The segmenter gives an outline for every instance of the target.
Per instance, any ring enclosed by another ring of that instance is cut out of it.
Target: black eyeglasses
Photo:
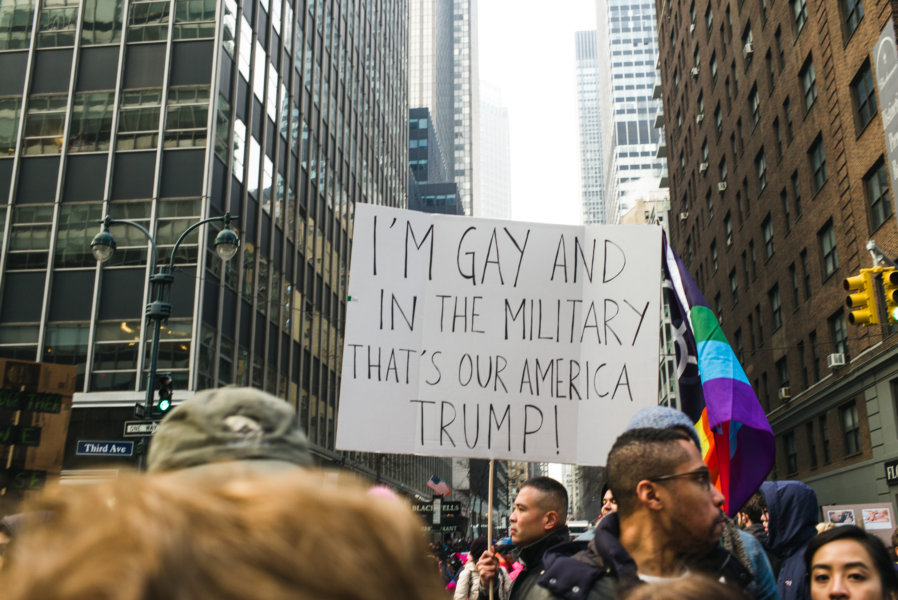
[[[706,466],[698,469],[691,471],[648,478],[649,481],[656,482],[681,478],[687,478],[692,479],[707,489],[710,489],[711,485],[710,473]]]

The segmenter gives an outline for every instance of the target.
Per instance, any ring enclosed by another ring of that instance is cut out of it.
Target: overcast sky
[[[515,220],[578,225],[581,221],[579,201],[579,171],[575,68],[575,31],[595,28],[595,0],[561,0],[549,4],[532,0],[479,0],[480,79],[499,87],[503,104],[509,108],[511,146],[512,209]]]

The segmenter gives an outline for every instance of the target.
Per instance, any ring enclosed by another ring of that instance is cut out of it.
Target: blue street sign
[[[76,455],[105,456],[132,456],[134,452],[134,441],[102,441],[80,440],[77,442]]]

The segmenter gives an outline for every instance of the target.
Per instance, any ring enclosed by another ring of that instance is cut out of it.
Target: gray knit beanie
[[[669,407],[659,405],[642,409],[633,416],[626,427],[626,431],[639,428],[647,428],[666,429],[680,426],[684,428],[701,452],[701,443],[695,425],[685,413]]]

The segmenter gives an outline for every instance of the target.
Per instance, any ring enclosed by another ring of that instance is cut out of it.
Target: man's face
[[[617,504],[614,498],[611,490],[610,489],[605,492],[603,499],[603,503],[601,511],[602,517],[612,512],[616,512],[618,508]]]
[[[547,532],[546,527],[548,520],[547,514],[549,511],[542,505],[545,499],[543,493],[533,487],[525,486],[519,492],[514,502],[514,510],[509,519],[511,524],[510,533],[512,540],[517,546],[526,546],[545,536]]]
[[[725,500],[724,496],[700,474],[707,473],[707,468],[694,444],[681,439],[678,443],[684,451],[685,461],[676,467],[672,474],[696,472],[697,476],[687,476],[655,482],[664,501],[664,511],[672,538],[684,552],[699,552],[707,550],[714,546],[719,539],[724,527],[724,515],[721,509]]]

